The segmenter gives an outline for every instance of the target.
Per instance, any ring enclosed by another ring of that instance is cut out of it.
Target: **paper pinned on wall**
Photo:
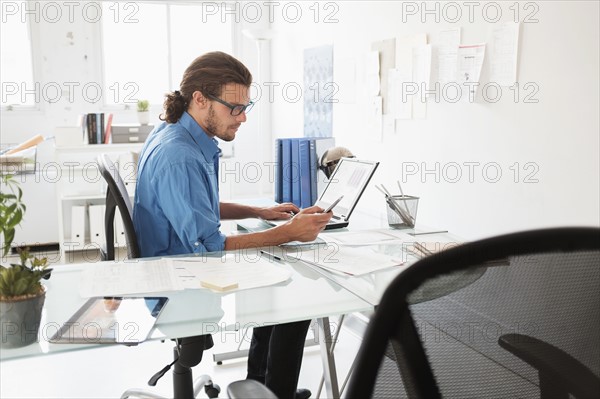
[[[368,119],[367,124],[369,130],[372,131],[371,137],[379,139],[381,142],[383,134],[382,96],[376,96],[371,98],[369,105]]]
[[[409,94],[407,89],[412,88],[413,93],[415,82],[413,74],[414,65],[413,48],[427,44],[427,37],[426,33],[419,33],[400,36],[396,38],[396,73],[388,78],[394,81],[389,83],[395,87],[389,89],[395,91],[395,108],[391,112],[396,115],[396,119],[412,119],[412,103],[416,94]]]
[[[379,51],[372,51],[367,54],[366,59],[366,63],[367,87],[369,96],[378,96],[380,92],[380,78],[379,74],[380,70],[379,55]]]
[[[462,89],[462,94],[460,97],[461,102],[472,102],[474,101],[477,88],[477,83],[479,83],[480,76],[485,54],[486,44],[479,44],[475,45],[463,45],[459,46],[458,53],[457,76],[456,81]]]
[[[382,99],[383,109],[383,114],[389,114],[390,112],[388,97],[388,71],[394,68],[396,59],[395,52],[396,42],[395,44],[395,39],[389,39],[372,43],[371,47],[373,51],[378,51],[380,55],[379,56],[380,91]]]
[[[396,68],[389,71],[388,78],[388,83],[389,87],[388,92],[388,100],[390,104],[391,115],[396,119],[411,119],[412,115],[412,97],[406,96],[403,90],[403,83],[411,81],[413,75],[408,75],[407,71]]]
[[[501,86],[512,86],[517,80],[518,50],[519,32],[520,24],[511,22],[500,25],[493,28],[493,36],[491,46],[490,63],[491,61],[490,81]]]
[[[413,99],[412,117],[415,119],[424,119],[426,116],[427,105],[426,101],[427,99],[426,94],[430,88],[431,84],[430,78],[431,76],[432,45],[422,45],[413,47],[413,81],[416,86],[417,93]]]
[[[458,50],[461,38],[461,28],[454,28],[440,31],[433,35],[431,40],[432,48],[431,80],[433,84],[439,83],[440,86],[455,81],[457,64]]]

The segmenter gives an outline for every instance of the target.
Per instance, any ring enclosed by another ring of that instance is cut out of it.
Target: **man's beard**
[[[212,105],[212,103],[209,108],[208,115],[206,122],[206,127],[207,133],[224,141],[230,142],[234,139],[235,135],[231,136],[226,136],[225,134],[227,131],[222,124],[221,125],[216,117],[216,114]]]

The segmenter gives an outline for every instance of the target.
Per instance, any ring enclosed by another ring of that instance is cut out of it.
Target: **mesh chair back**
[[[106,248],[103,256],[103,260],[115,260],[115,249],[114,244],[115,240],[114,221],[116,210],[118,207],[124,227],[128,259],[140,258],[140,252],[132,220],[132,205],[124,183],[116,167],[107,154],[100,154],[97,159],[98,166],[101,174],[107,184],[105,220],[105,226]]]
[[[600,397],[600,228],[560,228],[517,233],[464,244],[420,260],[400,274],[387,289],[365,335],[348,393],[348,398],[384,397],[518,397],[525,398],[554,397]]]

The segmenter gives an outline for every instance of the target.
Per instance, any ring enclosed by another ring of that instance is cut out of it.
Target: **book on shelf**
[[[82,131],[85,144],[107,144],[111,142],[112,120],[112,114],[105,115],[104,113],[90,113],[82,115],[81,122]]]

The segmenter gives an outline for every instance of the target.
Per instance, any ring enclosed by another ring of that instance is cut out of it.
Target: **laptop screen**
[[[338,164],[316,205],[325,209],[342,195],[345,197],[337,204],[333,210],[334,216],[344,219],[348,218],[359,200],[379,163],[377,162],[359,160],[355,158],[342,158]]]

